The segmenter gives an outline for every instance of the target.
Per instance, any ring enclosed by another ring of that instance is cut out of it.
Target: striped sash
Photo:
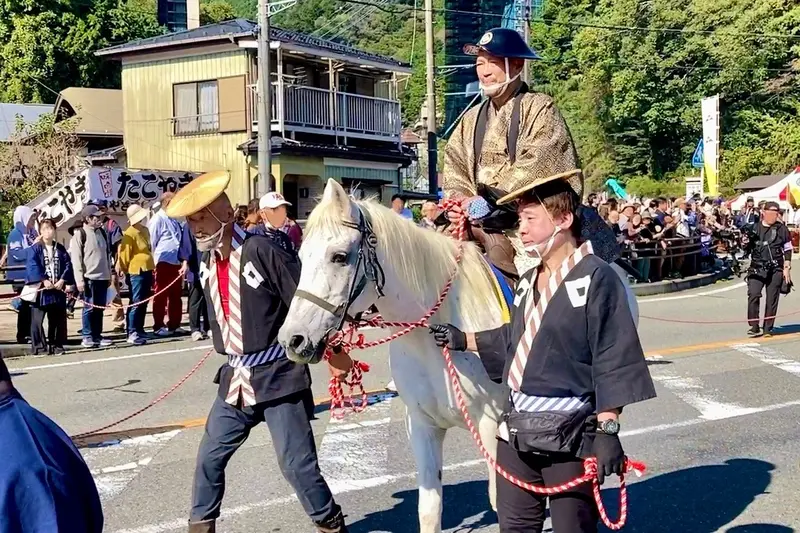
[[[252,405],[256,402],[250,380],[250,373],[249,368],[255,364],[243,364],[244,361],[253,361],[271,350],[243,355],[243,341],[241,309],[240,280],[242,247],[246,237],[245,232],[234,223],[229,262],[228,282],[229,316],[225,316],[220,295],[216,254],[211,254],[209,273],[210,292],[215,315],[222,337],[226,352],[229,356],[229,364],[232,359],[239,365],[230,364],[235,368],[234,375],[231,380],[226,402],[232,404],[236,404],[241,393],[244,405]]]
[[[524,321],[524,330],[514,356],[510,369],[507,383],[512,391],[520,391],[524,373],[533,342],[548,306],[550,300],[569,273],[585,256],[593,254],[592,246],[590,241],[586,241],[571,255],[564,260],[560,268],[551,275],[546,286],[540,295],[538,302],[534,306],[534,292],[536,284],[536,275],[533,279],[530,286],[523,317]]]
[[[256,400],[255,393],[250,381],[251,373],[251,368],[260,365],[277,360],[285,355],[283,348],[277,343],[262,351],[244,355],[228,355],[228,363],[234,370],[231,380],[227,396],[225,401],[232,405],[236,405],[240,396],[242,397],[242,404],[245,406],[252,406],[256,404]]]
[[[590,402],[590,398],[572,397],[554,397],[530,396],[518,391],[511,391],[511,400],[514,410],[518,412],[528,412],[528,413],[549,411],[566,412],[578,410]]]

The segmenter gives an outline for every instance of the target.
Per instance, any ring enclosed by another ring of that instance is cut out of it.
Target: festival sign
[[[175,192],[191,181],[195,177],[194,173],[184,172],[138,171],[116,168],[91,167],[66,180],[31,202],[28,206],[39,212],[39,219],[52,218],[58,226],[70,223],[90,200],[103,200],[108,202],[110,213],[123,214],[132,203],[148,206],[155,202],[166,192]]]

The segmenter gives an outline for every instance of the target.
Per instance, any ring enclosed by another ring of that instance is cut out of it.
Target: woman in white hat
[[[155,264],[151,248],[150,236],[145,222],[149,215],[149,210],[137,204],[131,204],[127,210],[127,215],[130,225],[124,232],[119,248],[116,269],[119,276],[125,276],[127,285],[130,289],[130,304],[145,302],[128,308],[126,320],[128,339],[128,343],[136,345],[145,344],[144,322],[147,311],[147,304],[146,299],[150,297],[153,284]]]

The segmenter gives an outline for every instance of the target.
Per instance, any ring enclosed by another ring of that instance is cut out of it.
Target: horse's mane
[[[421,228],[375,201],[369,200],[351,200],[367,214],[377,238],[379,256],[390,257],[393,270],[411,292],[408,296],[419,302],[427,309],[433,305],[455,268],[458,245],[456,240],[437,232]],[[498,298],[484,260],[478,248],[473,243],[464,243],[464,254],[457,279],[439,314],[439,318],[453,323],[488,329],[500,326]],[[336,235],[344,231],[343,215],[331,200],[323,199],[310,214],[306,227],[309,236],[320,229]],[[457,310],[452,304],[457,300]]]

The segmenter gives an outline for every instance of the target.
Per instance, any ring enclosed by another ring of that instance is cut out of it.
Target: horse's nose
[[[288,345],[291,350],[295,352],[300,352],[300,348],[305,344],[305,337],[301,335],[292,335],[289,341]]]

